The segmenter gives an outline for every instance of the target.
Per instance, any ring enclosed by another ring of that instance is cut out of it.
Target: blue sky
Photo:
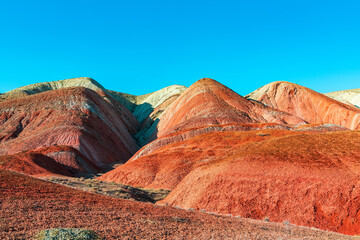
[[[0,92],[5,92],[14,88],[38,82],[50,81],[83,76],[92,77],[108,89],[136,94],[145,94],[173,84],[189,85],[203,77],[213,78],[244,95],[272,81],[283,80],[297,83],[321,92],[327,92],[360,87],[360,1],[318,1],[314,0],[258,1],[254,0],[232,1],[195,1],[140,1],[136,0],[128,1],[87,1],[77,0],[17,1],[0,2]]]

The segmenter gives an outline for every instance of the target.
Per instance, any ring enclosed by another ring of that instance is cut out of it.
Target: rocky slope
[[[330,123],[340,125],[348,128],[352,130],[356,130],[360,129],[360,109],[337,101],[324,95],[302,86],[287,82],[273,82],[258,89],[246,96],[249,99],[253,99],[274,108],[284,111],[302,118],[310,123]]]
[[[0,96],[0,155],[6,155],[8,169],[16,169],[30,174],[32,166],[37,169],[33,174],[60,172],[69,175],[68,171],[76,173],[81,172],[96,172],[112,163],[124,162],[130,158],[140,146],[157,136],[153,134],[164,110],[186,89],[184,86],[174,85],[146,95],[136,96],[107,90],[94,80],[90,78],[74,78],[64,80],[33,84],[13,90]],[[50,157],[41,153],[25,155],[16,153],[25,152],[30,152],[35,149],[52,147],[53,146],[67,146],[72,147],[79,152],[70,151],[64,161],[65,151],[61,151],[61,154],[52,153]],[[41,159],[62,165],[62,171],[57,165],[56,170],[51,168],[50,164],[45,164],[48,170],[36,165],[34,159]],[[81,163],[77,160],[85,157],[86,161],[95,166],[95,168],[79,164]],[[18,168],[21,162],[29,166],[25,169]],[[11,157],[14,161],[8,161]]]
[[[355,107],[360,108],[360,89],[350,89],[352,90],[335,91],[337,92],[326,93],[325,95],[338,101],[347,104],[357,106]]]

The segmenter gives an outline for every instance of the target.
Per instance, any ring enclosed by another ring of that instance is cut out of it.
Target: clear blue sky
[[[326,92],[360,87],[360,1],[305,0],[263,1],[250,0],[226,1],[197,0],[161,1],[116,0],[112,1],[71,0],[21,1],[14,0],[0,2],[0,92],[5,92],[17,87],[37,82],[50,81],[82,76],[92,77],[108,89],[136,94],[151,92],[172,84],[190,85],[202,77],[214,78],[239,93],[244,95],[272,81],[283,80],[297,83],[321,92]]]

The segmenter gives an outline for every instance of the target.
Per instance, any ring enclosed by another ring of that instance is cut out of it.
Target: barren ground
[[[320,230],[295,226],[288,223],[275,223],[228,216],[220,216],[207,213],[173,208],[135,201],[120,199],[82,191],[20,174],[1,170],[0,175],[0,239],[31,239],[39,230],[51,228],[84,228],[93,230],[106,239],[357,239],[357,238]]]

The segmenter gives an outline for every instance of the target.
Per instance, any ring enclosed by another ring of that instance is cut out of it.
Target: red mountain
[[[78,87],[76,88],[67,88],[49,91],[6,101],[0,103],[0,155],[5,155],[18,153],[22,151],[27,151],[54,146],[70,146],[77,150],[86,158],[88,162],[97,167],[102,168],[109,164],[117,162],[124,162],[130,158],[138,148],[135,140],[131,135],[136,133],[137,121],[127,109],[118,104],[114,105],[106,101],[95,91],[85,88]],[[55,161],[61,163],[61,154],[51,156]],[[78,162],[74,158],[73,162]],[[104,95],[104,92],[98,92]],[[70,164],[69,167],[75,167]]]
[[[360,130],[360,109],[353,106],[342,103],[310,89],[299,85],[287,82],[273,82],[258,89],[246,96],[249,99],[253,99],[263,103],[271,107],[284,111],[302,118],[310,123],[330,123],[340,125],[353,130]]]
[[[220,83],[211,79],[205,78],[196,82],[192,85],[175,100],[164,112],[157,126],[157,139],[145,146],[132,157],[131,161],[139,157],[150,153],[156,149],[167,144],[182,141],[191,137],[208,132],[221,131],[247,130],[263,128],[277,128],[286,129],[293,125],[302,125],[307,123],[303,119],[278,110],[273,109],[255,101],[251,101],[246,99]]]
[[[299,85],[281,82],[267,85],[244,98],[213,79],[201,79],[188,88],[181,86],[172,86],[150,94],[135,96],[106,90],[91,79],[81,79],[81,88],[72,81],[39,84],[2,95],[0,105],[0,168],[37,176],[56,174],[72,176],[82,173],[96,173],[115,163],[125,163],[119,167],[101,176],[100,180],[117,182],[147,188],[161,188],[171,190],[170,194],[159,203],[177,207],[259,219],[267,218],[276,222],[290,221],[291,223],[349,234],[360,234],[359,193],[360,168],[358,162],[360,154],[360,134],[347,128],[359,129],[358,116],[360,110],[329,98]]]

